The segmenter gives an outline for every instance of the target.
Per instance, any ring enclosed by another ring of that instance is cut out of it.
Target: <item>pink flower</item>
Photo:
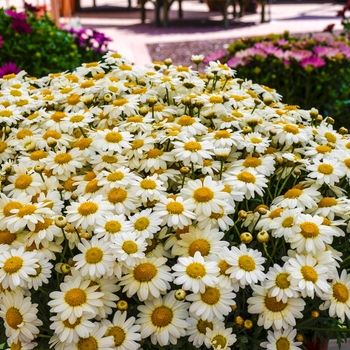
[[[220,50],[215,52],[205,57],[206,58],[202,61],[207,64],[208,63],[211,61],[215,61],[219,60],[225,56],[226,54],[226,52],[222,50]]]
[[[21,70],[20,68],[16,66],[16,64],[12,62],[9,62],[0,67],[0,78],[1,78],[5,75],[13,73],[18,74]]]
[[[24,20],[28,17],[27,16],[24,12],[17,12],[13,10],[12,10],[9,9],[4,11],[7,15],[15,19],[20,20]]]
[[[326,64],[325,60],[319,57],[315,56],[311,57],[309,57],[302,60],[301,65],[304,69],[307,66],[311,66],[315,68],[319,68],[325,65]]]
[[[331,58],[340,53],[340,50],[337,48],[328,47],[322,46],[317,46],[312,50],[320,57],[324,57]]]
[[[237,57],[233,57],[228,60],[227,65],[232,68],[235,68],[239,66],[245,66],[245,63],[243,59]]]
[[[3,42],[3,38],[0,34],[0,49],[3,45],[4,41]]]

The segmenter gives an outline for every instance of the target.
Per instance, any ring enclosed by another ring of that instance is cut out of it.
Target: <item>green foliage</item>
[[[83,41],[77,33],[72,33],[57,27],[46,11],[39,12],[37,8],[27,6],[26,11],[21,13],[12,8],[10,10],[0,9],[0,67],[10,62],[14,63],[20,70],[25,70],[30,76],[40,77],[52,73],[68,70],[72,70],[77,66],[84,62],[97,61],[101,59],[104,52],[91,47],[91,42],[88,40]]]
[[[282,95],[284,103],[296,105],[304,109],[317,108],[323,117],[329,116],[334,119],[337,127],[344,126],[350,128],[350,46],[348,40],[344,37],[337,37],[327,33],[320,34],[308,37],[294,37],[287,32],[280,35],[271,35],[264,37],[243,38],[232,43],[228,46],[226,53],[223,57],[219,57],[220,61],[237,70],[239,76],[243,76],[258,83],[275,89]],[[205,61],[218,58],[213,55],[208,56]]]

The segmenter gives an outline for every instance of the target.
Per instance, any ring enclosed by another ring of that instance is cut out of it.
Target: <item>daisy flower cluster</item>
[[[349,189],[350,167],[350,138],[345,127],[335,131],[332,118],[323,118],[316,109],[304,110],[281,102],[281,96],[271,89],[237,77],[227,65],[211,61],[202,74],[190,67],[174,66],[169,59],[139,70],[118,53],[108,52],[102,61],[82,64],[73,72],[64,72],[33,79],[24,72],[6,75],[0,79],[0,328],[5,349],[114,350],[202,348],[219,350],[255,348],[302,350],[310,332],[329,330],[345,339],[350,323],[350,259],[349,255],[350,207]]]

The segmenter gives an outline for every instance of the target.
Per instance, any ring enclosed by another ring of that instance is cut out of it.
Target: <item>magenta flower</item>
[[[338,48],[321,46],[317,46],[312,50],[320,57],[324,57],[331,58],[340,53],[341,53],[339,49]]]
[[[13,19],[12,22],[12,26],[14,31],[18,33],[25,34],[30,34],[32,33],[32,29],[30,25],[25,21],[17,19]]]
[[[15,19],[20,20],[26,20],[27,16],[24,12],[17,12],[13,10],[12,10],[9,9],[4,11],[7,15]]]
[[[3,42],[3,38],[0,34],[0,49],[3,45],[4,41]]]
[[[20,72],[21,70],[20,68],[16,66],[16,64],[12,62],[9,62],[0,67],[0,78],[1,78],[5,75],[13,73],[16,74]]]
[[[311,56],[313,57],[306,58],[302,60],[301,65],[304,68],[309,65],[315,68],[319,68],[325,65],[326,64],[325,60],[321,58],[316,56]]]
[[[232,68],[235,68],[239,66],[245,66],[245,61],[244,63],[243,59],[237,57],[233,57],[228,60],[227,65]]]
[[[219,50],[209,55],[204,58],[203,62],[207,64],[208,63],[211,61],[215,61],[219,60],[225,56],[226,56],[226,52],[222,50]]]
[[[294,50],[290,51],[286,51],[285,59],[293,59],[299,62],[312,56],[312,52],[307,50]]]

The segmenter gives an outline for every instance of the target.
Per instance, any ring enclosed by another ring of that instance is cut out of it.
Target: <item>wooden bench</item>
[[[178,3],[178,17],[183,19],[183,14],[182,3],[184,0],[140,0],[141,12],[141,19],[142,23],[145,23],[146,17],[146,10],[145,6],[147,2],[151,2],[154,6],[155,14],[155,23],[157,27],[167,27],[169,23],[169,15],[170,7],[177,1]],[[218,7],[223,16],[223,26],[226,30],[229,26],[228,13],[229,6],[233,5],[233,17],[242,17],[244,14],[244,9],[246,4],[248,0],[224,0],[222,5]],[[267,0],[260,0],[261,8],[261,22],[265,22],[265,7]],[[161,8],[163,13],[162,20],[161,17]],[[237,10],[237,4],[239,7],[239,13]]]

